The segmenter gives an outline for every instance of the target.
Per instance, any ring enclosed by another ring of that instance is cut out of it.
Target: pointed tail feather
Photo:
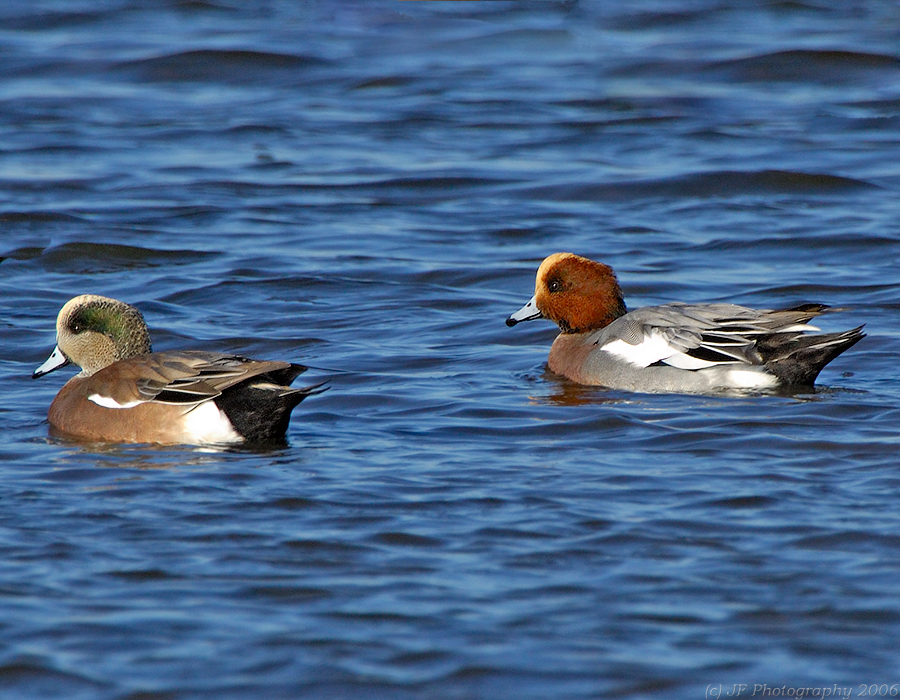
[[[289,399],[288,403],[291,410],[302,402],[306,397],[322,393],[328,390],[327,382],[321,382],[321,383],[301,388],[291,389],[285,392],[285,397]]]

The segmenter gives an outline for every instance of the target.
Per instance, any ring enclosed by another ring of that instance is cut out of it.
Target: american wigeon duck
[[[57,345],[50,358],[33,373],[35,379],[72,362],[83,370],[64,385],[50,406],[48,417],[51,426],[64,436],[97,442],[187,444],[271,443],[284,441],[292,410],[306,397],[322,390],[320,385],[294,389],[288,385],[307,368],[301,365],[278,361],[262,361],[201,351],[181,351],[152,353],[149,332],[141,312],[126,303],[96,295],[78,295],[63,306],[57,318]]]
[[[705,392],[726,389],[763,389],[784,386],[810,386],[826,364],[863,338],[862,326],[838,333],[807,334],[821,329],[806,323],[829,307],[821,304],[806,304],[782,310],[760,310],[724,303],[694,304],[674,303],[628,311],[614,271],[606,265],[571,253],[557,253],[546,258],[537,271],[534,297],[505,321],[510,327],[522,321],[544,318],[557,323],[561,331],[551,347],[547,364],[552,371],[578,383],[639,392]]]

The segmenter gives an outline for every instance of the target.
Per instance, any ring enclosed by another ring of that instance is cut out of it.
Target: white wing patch
[[[690,370],[699,370],[715,366],[720,363],[712,361],[696,358],[682,352],[676,352],[667,358],[661,360],[666,364],[679,369]]]
[[[776,332],[796,332],[817,331],[821,331],[821,328],[810,324],[796,324],[791,326],[777,329]]]
[[[113,409],[128,409],[145,402],[138,400],[129,402],[125,404],[120,404],[111,397],[101,395],[96,393],[88,396],[87,399],[102,407]]]
[[[670,346],[664,337],[656,333],[645,336],[641,343],[633,345],[621,339],[610,342],[600,348],[605,351],[618,356],[633,365],[640,367],[647,367],[659,361],[664,360],[679,352]]]
[[[633,365],[640,367],[647,367],[657,362],[661,362],[674,368],[691,371],[696,371],[733,363],[737,360],[731,360],[726,362],[700,359],[683,352],[671,346],[662,334],[651,331],[640,344],[633,345],[621,339],[614,340],[600,348],[605,351],[618,356]],[[770,385],[766,383],[760,383],[756,372],[748,372],[751,376],[735,379],[735,386],[748,388]]]

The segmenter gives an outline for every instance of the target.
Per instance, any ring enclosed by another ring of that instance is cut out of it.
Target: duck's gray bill
[[[47,374],[68,364],[69,360],[60,350],[58,346],[56,346],[49,358],[39,367],[34,371],[32,376],[35,379]]]
[[[506,320],[506,325],[511,327],[520,322],[542,318],[542,314],[538,309],[536,305],[536,298],[532,297],[522,308],[510,316]]]

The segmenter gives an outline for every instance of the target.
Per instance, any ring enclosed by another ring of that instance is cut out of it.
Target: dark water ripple
[[[602,3],[189,2],[164,4],[87,0],[74,7],[15,2],[0,8],[0,356],[3,479],[0,483],[0,695],[19,698],[620,698],[700,698],[719,686],[858,687],[898,681],[898,420],[900,156],[900,14],[894,4],[681,2],[657,7]],[[758,396],[641,396],[571,385],[544,367],[553,329],[536,323],[509,329],[502,322],[530,296],[539,260],[558,249],[592,255],[616,267],[630,307],[669,301],[735,301],[765,308],[818,300],[835,308],[819,320],[826,331],[864,323],[869,337],[826,369],[815,392]],[[331,389],[299,407],[285,448],[267,451],[73,445],[47,436],[46,409],[65,377],[29,378],[52,348],[54,316],[67,298],[87,291],[135,302],[150,323],[156,349],[201,348],[300,361]]]
[[[815,194],[839,193],[872,187],[870,183],[824,174],[763,171],[757,173],[735,172],[708,172],[693,176],[689,175],[662,181],[629,183],[625,182],[606,185],[566,185],[537,188],[526,193],[529,198],[537,197],[552,200],[620,201],[624,199],[663,197],[667,199],[691,197],[703,198],[712,196]]]
[[[846,82],[856,82],[874,73],[881,72],[887,76],[896,76],[900,71],[900,60],[897,56],[838,50],[787,50],[723,62],[721,66],[732,80],[758,82],[784,81],[837,83]]]
[[[271,80],[282,72],[291,80],[295,80],[297,71],[306,67],[323,65],[327,62],[317,57],[246,50],[232,50],[228,51],[206,49],[179,52],[175,54],[127,62],[112,67],[131,74],[131,79],[141,82],[186,82],[244,84],[248,82],[257,83],[261,80]]]

